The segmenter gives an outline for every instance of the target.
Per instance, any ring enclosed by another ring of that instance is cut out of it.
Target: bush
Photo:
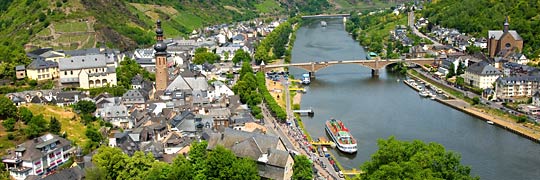
[[[519,123],[523,123],[527,121],[527,117],[525,115],[521,115],[517,117],[517,122]]]
[[[479,104],[480,100],[478,97],[474,97],[473,99],[472,97],[472,103],[470,104],[474,105]]]
[[[14,137],[13,133],[8,133],[7,138],[8,140],[12,140],[15,139],[15,135]]]

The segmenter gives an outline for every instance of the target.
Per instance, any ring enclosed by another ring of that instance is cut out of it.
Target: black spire
[[[503,32],[505,33],[509,31],[509,24],[510,26],[509,22],[509,18],[510,17],[506,16],[504,24],[504,28]]]
[[[163,30],[161,28],[161,21],[158,19],[156,23],[157,26],[156,33],[158,37],[162,37],[163,35]]]
[[[163,42],[163,30],[161,28],[161,21],[159,20],[157,20],[156,25],[157,25],[156,32],[156,36],[157,42],[154,48],[156,52],[156,54],[166,54],[167,45]]]

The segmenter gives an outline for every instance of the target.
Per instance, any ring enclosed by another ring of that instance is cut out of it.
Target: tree
[[[251,58],[248,52],[246,52],[242,49],[240,49],[236,51],[234,56],[232,60],[232,61],[235,65],[241,62],[251,62]]]
[[[233,164],[233,163],[236,159],[235,155],[233,153],[221,146],[217,146],[217,147],[209,152],[207,158],[207,178],[212,179],[231,179],[233,175],[233,172],[231,168]]]
[[[82,100],[78,102],[75,105],[74,109],[82,114],[91,114],[96,111],[97,108],[95,104],[91,101],[86,100]]]
[[[61,124],[55,117],[51,117],[50,121],[49,130],[51,133],[59,135],[61,130]]]
[[[17,108],[11,100],[7,97],[2,95],[1,97],[0,95],[0,119],[5,119],[11,117],[15,117],[17,112]]]
[[[386,140],[379,138],[378,143],[379,149],[372,155],[370,160],[364,163],[361,167],[364,173],[360,175],[361,179],[479,179],[479,178],[470,176],[471,168],[460,164],[460,155],[453,152],[447,152],[442,145],[435,143],[431,143],[427,144],[417,140],[411,142],[397,141],[393,136]]]
[[[210,63],[211,64],[215,63],[215,62],[220,60],[220,57],[217,55],[211,52],[208,52],[206,48],[197,48],[193,59],[193,63],[196,64],[203,64],[206,62]]]
[[[126,158],[124,166],[124,170],[120,172],[117,178],[118,179],[146,179],[146,178],[142,176],[150,169],[151,169],[155,161],[156,161],[153,155],[150,153],[145,154],[144,152],[140,151],[136,151],[131,158]]]
[[[32,119],[33,115],[33,114],[28,108],[24,107],[21,107],[17,110],[19,111],[18,115],[19,115],[18,117],[20,121],[24,122],[26,124]]]
[[[125,166],[126,162],[129,158],[127,154],[123,153],[121,149],[117,148],[104,146],[98,149],[98,153],[93,156],[92,160],[95,164],[97,168],[99,168],[106,180],[107,179],[117,179],[120,173],[125,170]]]
[[[259,177],[258,172],[257,165],[255,161],[247,158],[237,158],[233,163],[231,168],[233,172],[232,173],[233,175],[231,179],[244,179],[257,180],[261,178]],[[233,154],[232,151],[231,154]]]
[[[191,180],[194,176],[194,168],[192,164],[182,155],[178,155],[174,160],[171,167],[170,172],[168,175],[168,179],[170,179]]]
[[[464,74],[466,68],[464,64],[463,62],[462,64],[461,60],[458,65],[458,66],[457,70],[456,75],[459,75]]]
[[[453,63],[452,63],[449,68],[448,71],[448,75],[447,73],[446,78],[450,78],[454,76],[455,76],[456,71],[454,66]]]
[[[295,156],[294,159],[293,174],[292,179],[297,180],[310,180],[313,178],[312,165],[309,159],[304,155],[297,155],[299,156]]]
[[[464,78],[459,76],[457,77],[456,78],[456,85],[461,86],[463,86],[465,84],[464,79]]]
[[[476,96],[472,98],[472,103],[470,104],[475,105],[480,103],[480,101],[479,97]]]
[[[33,118],[27,123],[26,129],[25,127],[24,131],[25,133],[29,139],[36,137],[38,137],[41,133],[46,131],[48,129],[48,125],[42,114],[39,115],[31,117]]]
[[[14,118],[11,117],[7,119],[2,122],[3,127],[9,132],[13,131],[15,127],[16,121]]]
[[[206,160],[207,154],[206,149],[208,145],[209,144],[205,141],[200,141],[202,142],[198,142],[192,143],[191,148],[188,154],[189,154],[189,159],[193,167],[195,174],[194,178],[197,179],[207,179],[206,176],[208,170],[207,169]]]

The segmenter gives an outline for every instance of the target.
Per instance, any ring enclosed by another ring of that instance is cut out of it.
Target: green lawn
[[[279,12],[283,11],[283,9],[276,1],[270,0],[266,0],[260,3],[255,5],[256,9],[261,13],[266,13]]]
[[[55,31],[62,32],[85,32],[87,31],[87,27],[86,22],[69,22],[67,23],[61,23],[55,24]]]
[[[33,113],[35,115],[43,114],[46,120],[50,120],[50,117],[56,117],[60,122],[62,126],[62,132],[66,131],[68,135],[68,139],[74,142],[79,145],[83,145],[88,139],[85,134],[86,128],[80,121],[80,119],[77,114],[71,112],[71,108],[64,108],[56,106],[48,105],[40,105],[32,104],[27,106]]]
[[[49,28],[45,28],[38,33],[36,34],[39,36],[47,36],[51,34],[51,32]]]

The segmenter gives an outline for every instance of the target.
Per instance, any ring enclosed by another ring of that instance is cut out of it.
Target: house
[[[540,107],[540,91],[536,91],[532,97],[532,105],[537,106],[535,107]]]
[[[144,80],[142,76],[138,74],[131,80],[132,84],[132,89],[139,90],[144,94],[148,95],[148,99],[153,99],[154,97],[155,90],[153,82],[146,80]]]
[[[78,166],[77,166],[62,170],[51,175],[49,175],[42,179],[43,180],[81,180],[85,179],[85,170]]]
[[[128,90],[127,92],[123,94],[122,99],[123,104],[124,104],[129,107],[136,107],[144,110],[146,101],[148,101],[148,96],[144,91],[137,89],[131,89],[133,90]]]
[[[214,90],[213,91],[208,94],[210,94],[210,98],[217,99],[221,97],[226,97],[233,96],[234,94],[234,92],[226,85],[223,82],[219,81],[215,81],[211,83],[214,88]]]
[[[42,58],[38,58],[38,59],[33,60],[31,64],[29,64],[26,68],[26,73],[28,77],[28,78],[40,81],[43,80],[47,80],[51,79],[58,78],[59,74],[58,71],[59,66],[57,62],[51,61],[47,61]]]
[[[259,174],[263,179],[274,179],[278,180],[291,179],[292,175],[292,169],[294,162],[293,158],[292,158],[281,139],[278,137],[251,132],[239,131],[227,128],[221,133],[213,133],[206,135],[208,143],[207,150],[213,150],[218,146],[222,146],[227,149],[231,150],[237,157],[248,158],[256,161]]]
[[[15,67],[16,74],[16,78],[19,80],[20,79],[24,79],[26,76],[26,69],[24,65],[19,65]]]
[[[60,107],[72,105],[87,97],[87,94],[83,93],[85,92],[77,91],[63,91],[57,93],[55,98],[57,107],[58,106],[62,106]]]
[[[117,147],[121,149],[125,153],[129,156],[131,156],[137,151],[139,151],[139,146],[128,134],[128,132],[124,132],[114,131],[116,132],[112,132],[109,138],[109,144],[107,144],[111,147]]]
[[[173,132],[175,131],[168,133],[166,137],[161,141],[164,146],[164,153],[167,154],[175,154],[187,147],[191,144],[192,140],[191,138],[184,136],[179,132]]]
[[[113,86],[117,84],[116,74],[116,70],[113,58],[107,56],[102,54],[96,54],[98,55],[77,56],[65,58],[60,59],[59,67],[60,73],[60,81],[62,85],[78,87],[86,89],[97,87],[109,86]]]
[[[71,142],[57,135],[48,134],[29,140],[19,145],[18,144],[14,150],[8,150],[8,154],[1,159],[13,179],[22,180],[29,176],[34,175],[40,176],[52,172],[69,159],[69,154],[75,149],[71,147]]]
[[[111,123],[113,126],[122,128],[123,129],[130,129],[134,127],[134,121],[130,117],[127,106],[123,105],[124,104],[109,103],[105,103],[102,108],[98,108],[95,113],[95,117],[100,117],[104,120]]]
[[[49,51],[45,52],[39,55],[39,57],[43,58],[46,61],[51,61],[59,63],[59,59],[66,57],[64,53],[52,50]]]
[[[236,51],[240,50],[241,49],[244,51],[249,53],[249,48],[246,48],[248,47],[241,45],[243,46],[236,46],[218,47],[216,49],[216,54],[220,56],[221,57],[221,61],[231,61],[235,55]]]
[[[242,34],[237,34],[236,36],[232,37],[232,42],[233,44],[237,44],[243,46],[246,40],[245,36]]]
[[[489,88],[493,88],[493,84],[502,74],[503,73],[488,63],[484,61],[481,61],[470,66],[466,69],[464,74],[463,76],[466,84],[467,84],[473,87],[484,89]]]
[[[523,40],[521,36],[514,30],[509,30],[509,22],[508,17],[506,17],[503,30],[488,30],[488,39],[489,39],[487,44],[489,57],[501,56],[504,57],[511,52],[521,52],[523,48]]]
[[[496,83],[495,92],[495,98],[504,99],[509,99],[517,97],[530,97],[534,95],[538,91],[540,91],[540,76],[536,75],[529,75],[525,76],[514,76],[502,77],[497,79]]]

